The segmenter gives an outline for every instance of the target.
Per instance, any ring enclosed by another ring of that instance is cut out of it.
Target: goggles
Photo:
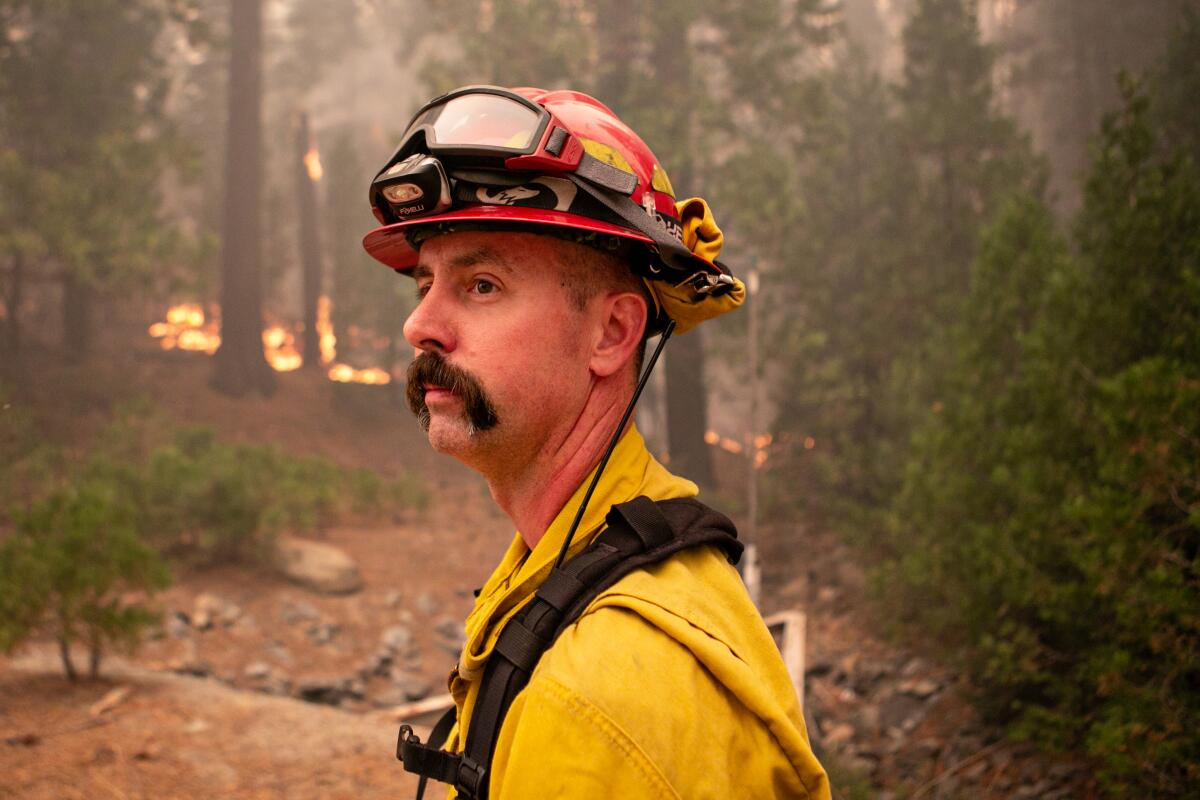
[[[577,135],[548,109],[521,95],[499,87],[469,85],[427,102],[412,118],[396,151],[372,181],[369,195],[374,214],[384,226],[447,213],[458,203],[516,204],[581,214],[622,226],[642,234],[668,269],[689,277],[697,270],[693,254],[683,243],[678,220],[659,213],[653,206],[651,187],[643,187],[643,206],[629,197],[639,185],[637,176],[590,155]]]

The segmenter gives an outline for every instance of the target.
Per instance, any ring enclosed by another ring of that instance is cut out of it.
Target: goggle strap
[[[638,181],[637,176],[606,163],[585,152],[573,174],[597,185],[628,197],[635,189]]]
[[[514,187],[527,184],[537,177],[540,173],[525,173],[506,170],[491,170],[449,169],[447,175],[457,181],[462,181],[473,184],[497,187]]]
[[[667,267],[683,276],[689,276],[695,272],[695,262],[693,253],[678,240],[668,234],[658,222],[647,215],[644,209],[625,198],[625,202],[619,202],[585,180],[577,179],[576,175],[571,176],[574,183],[637,231],[648,236],[658,248],[659,255]]]

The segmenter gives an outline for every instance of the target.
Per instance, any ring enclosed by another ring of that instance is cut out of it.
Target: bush
[[[31,634],[45,629],[59,642],[64,671],[73,680],[78,676],[69,651],[74,643],[83,643],[89,651],[89,675],[97,676],[105,645],[135,646],[144,628],[157,620],[157,614],[143,603],[128,598],[165,588],[169,580],[166,567],[158,555],[138,539],[132,511],[112,485],[88,483],[78,487],[60,490],[34,504],[27,512],[15,514],[16,532],[0,545],[0,649],[7,653]]]
[[[84,469],[84,475],[118,484],[136,512],[136,527],[146,541],[165,553],[201,562],[253,561],[269,555],[275,535],[282,530],[301,532],[327,527],[348,514],[381,513],[424,506],[426,495],[423,485],[411,477],[388,482],[366,469],[346,469],[320,458],[290,456],[274,446],[219,442],[211,428],[186,427],[175,430],[166,444],[151,446],[146,454],[99,452]],[[128,422],[120,419],[114,427],[122,430]]]
[[[142,602],[125,602],[139,592],[150,593],[166,585],[168,576],[162,555],[203,563],[256,560],[268,556],[279,530],[305,531],[326,526],[349,514],[388,513],[426,506],[428,495],[423,483],[413,474],[389,481],[365,469],[345,469],[325,459],[289,456],[274,446],[223,443],[210,428],[173,426],[145,402],[125,407],[99,435],[89,457],[72,460],[62,451],[39,444],[30,416],[14,412],[0,418],[0,500],[16,507],[0,530],[0,651],[8,652],[33,634],[48,630],[59,642],[66,673],[74,679],[76,671],[70,659],[70,645],[80,641],[90,650],[91,672],[95,675],[107,644],[133,646],[156,615]]]

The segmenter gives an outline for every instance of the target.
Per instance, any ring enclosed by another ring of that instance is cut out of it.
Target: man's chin
[[[436,452],[454,456],[466,454],[478,446],[483,435],[461,415],[450,415],[431,413],[426,431],[430,445]]]

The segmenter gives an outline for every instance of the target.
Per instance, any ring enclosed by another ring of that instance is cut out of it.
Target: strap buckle
[[[733,290],[735,286],[732,276],[724,274],[717,275],[712,273],[697,271],[678,285],[687,285],[700,296],[709,296],[716,297],[727,293]]]
[[[396,751],[396,758],[402,762],[404,761],[404,752],[406,745],[413,744],[420,745],[421,741],[409,724],[402,724],[399,730]]]
[[[465,800],[474,800],[481,797],[486,785],[487,768],[479,764],[463,753],[459,765],[455,786],[459,796]]]

